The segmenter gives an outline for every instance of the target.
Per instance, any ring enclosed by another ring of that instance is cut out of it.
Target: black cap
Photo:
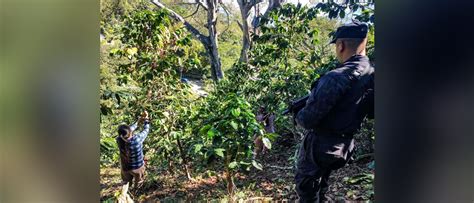
[[[367,37],[368,29],[368,25],[364,23],[362,23],[356,20],[355,19],[352,23],[344,25],[338,28],[334,34],[333,37],[332,41],[329,43],[335,43],[337,39],[342,38],[365,38]]]

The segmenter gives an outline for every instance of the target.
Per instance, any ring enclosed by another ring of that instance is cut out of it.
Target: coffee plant
[[[310,8],[302,5],[286,4],[261,19],[259,31],[252,36],[253,44],[250,50],[248,63],[237,62],[226,71],[226,77],[218,82],[203,79],[206,96],[199,96],[182,76],[189,74],[197,74],[200,78],[209,74],[209,61],[201,44],[191,37],[183,25],[172,20],[167,12],[163,10],[153,11],[149,10],[131,11],[113,26],[104,26],[105,40],[101,42],[100,135],[101,165],[119,166],[118,150],[115,142],[117,126],[123,123],[132,124],[142,110],[147,110],[151,118],[151,130],[144,144],[145,158],[149,166],[166,169],[171,173],[185,173],[188,179],[193,180],[193,174],[206,171],[224,174],[228,194],[233,194],[235,189],[235,175],[240,172],[245,173],[254,170],[265,170],[265,165],[254,159],[253,153],[255,137],[261,137],[266,148],[271,149],[278,136],[293,134],[296,142],[300,139],[301,130],[295,128],[291,117],[280,115],[290,101],[309,93],[311,83],[326,72],[335,68],[337,63],[329,43],[331,37],[330,32],[336,29],[336,21],[320,17],[321,12],[331,8],[322,6]],[[275,128],[277,133],[268,133],[257,119],[256,113],[263,108],[266,114],[276,115]],[[373,121],[369,121],[358,136],[372,139],[366,146],[373,147]],[[374,26],[370,27],[368,56],[373,58]],[[371,19],[371,13],[362,12],[360,19]],[[358,154],[369,153],[374,150],[358,150]],[[342,16],[340,9],[330,17]]]

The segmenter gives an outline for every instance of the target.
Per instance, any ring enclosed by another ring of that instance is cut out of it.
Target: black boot
[[[316,177],[307,176],[303,176],[297,173],[295,180],[296,182],[296,190],[299,198],[298,202],[301,203],[313,203],[318,202],[318,201],[319,179],[314,178]]]
[[[329,187],[329,183],[328,185],[329,177],[331,172],[330,170],[326,170],[322,175],[320,182],[320,187],[318,195],[319,199],[319,202],[333,202],[333,201],[327,194]]]

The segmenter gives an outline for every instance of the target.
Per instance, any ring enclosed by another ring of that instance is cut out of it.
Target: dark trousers
[[[310,202],[321,202],[330,201],[326,196],[329,185],[328,180],[331,172],[344,166],[351,156],[354,146],[354,142],[352,138],[345,138],[333,136],[319,136],[313,133],[307,133],[300,148],[297,165],[297,169],[295,178],[296,188],[301,203]]]
[[[296,190],[300,199],[300,203],[312,202],[310,203],[317,202],[324,202],[330,200],[325,196],[329,186],[328,181],[331,171],[332,170],[328,170],[316,176],[306,176],[301,174],[297,174],[295,178],[296,184]]]

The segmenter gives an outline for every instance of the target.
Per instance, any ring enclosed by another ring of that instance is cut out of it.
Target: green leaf
[[[276,133],[268,133],[264,135],[266,136],[264,137],[266,137],[271,141],[275,141],[276,139],[279,135]]]
[[[341,10],[339,14],[339,16],[341,19],[345,17],[345,11],[343,10]]]
[[[137,53],[138,49],[135,47],[131,48],[128,48],[126,51],[128,55],[129,59],[130,58]]]
[[[262,167],[262,165],[254,160],[252,160],[252,165],[259,170],[263,170]]]
[[[241,161],[240,160],[239,164],[244,165],[250,165],[252,163]]]
[[[373,182],[374,176],[374,175],[369,173],[366,173],[358,175],[352,177],[348,179],[347,180],[348,183],[353,184],[366,183]]]
[[[206,125],[204,126],[199,130],[199,134],[202,135],[203,135],[209,131],[209,128],[210,130],[212,126],[210,125]]]
[[[356,190],[351,190],[346,193],[346,197],[353,198],[353,196],[354,196],[359,192]]]
[[[208,138],[211,139],[215,136],[215,131],[212,127],[212,129],[210,129],[207,133]]]
[[[262,139],[263,143],[264,144],[266,148],[271,149],[272,145],[270,141],[267,137],[263,137]]]
[[[238,163],[234,161],[235,162],[232,162],[227,166],[231,169],[233,169],[237,167],[238,165]]]
[[[194,152],[196,153],[200,151],[202,149],[203,145],[201,144],[197,144],[196,143]]]
[[[233,116],[238,117],[239,116],[241,112],[240,108],[236,108],[238,109],[232,109],[231,112]]]
[[[237,122],[236,124],[234,121],[231,121],[230,124],[236,131],[238,128]]]
[[[226,150],[225,149],[219,148],[215,149],[214,150],[215,154],[223,158],[224,158],[224,153],[222,153]]]
[[[111,48],[110,54],[114,55],[115,54],[120,53],[120,49],[116,48],[112,49]]]
[[[171,131],[170,134],[170,136],[174,139],[176,139],[179,133],[175,131]]]

